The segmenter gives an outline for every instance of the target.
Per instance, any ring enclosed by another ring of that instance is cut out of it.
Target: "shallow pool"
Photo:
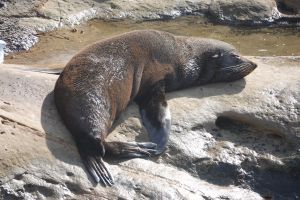
[[[52,68],[63,67],[70,58],[83,47],[101,39],[113,36],[128,31],[142,29],[155,29],[169,32],[178,35],[203,37],[207,37],[222,40],[232,44],[238,48],[242,54],[256,56],[300,56],[300,27],[277,28],[273,27],[266,28],[232,27],[220,25],[215,25],[205,21],[200,16],[187,16],[171,20],[163,21],[147,21],[143,22],[125,21],[106,21],[94,20],[84,25],[79,26],[73,29],[65,29],[43,34],[40,35],[40,42],[29,51],[11,54],[6,57],[5,63],[25,64],[45,68]]]

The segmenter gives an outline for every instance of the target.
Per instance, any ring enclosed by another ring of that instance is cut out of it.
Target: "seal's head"
[[[242,78],[252,72],[257,66],[255,63],[241,56],[235,51],[230,51],[232,52],[226,52],[220,53],[213,59],[216,59],[216,66],[214,75],[211,80],[211,82],[227,82],[237,80]]]
[[[199,40],[199,43],[194,42],[194,46],[195,45],[199,46],[200,52],[197,54],[200,55],[199,60],[200,67],[198,83],[200,84],[220,82],[228,82],[237,80],[242,78],[252,72],[257,66],[255,63],[245,58],[240,55],[235,47],[227,43],[218,40],[208,39]]]
[[[206,67],[212,68],[214,72],[210,81],[211,82],[225,82],[234,81],[242,78],[252,72],[257,66],[255,63],[241,56],[237,50],[232,45],[219,41],[215,43],[214,52],[215,53],[210,52],[209,55],[210,55],[208,59],[210,60],[209,63],[211,65]]]

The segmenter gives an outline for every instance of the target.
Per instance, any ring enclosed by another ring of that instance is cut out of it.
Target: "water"
[[[71,30],[61,30],[40,35],[40,42],[31,50],[27,52],[23,52],[7,56],[5,63],[10,63],[30,65],[45,68],[52,68],[63,67],[70,58],[77,52],[84,47],[101,39],[110,37],[124,32],[141,29],[155,29],[169,32],[177,35],[207,37],[225,41],[232,44],[238,48],[243,55],[260,56],[300,56],[300,27],[278,28],[260,28],[232,27],[212,24],[205,21],[200,17],[195,16],[179,17],[173,20],[163,21],[147,21],[143,22],[123,21],[115,21],[117,22],[95,20]]]

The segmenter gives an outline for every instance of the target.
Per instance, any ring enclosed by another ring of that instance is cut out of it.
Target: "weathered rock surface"
[[[300,14],[300,4],[298,0],[276,0],[278,7],[280,12],[290,14]]]
[[[57,76],[29,71],[27,67],[8,65],[0,65],[0,192],[0,199],[146,199],[264,199],[299,199],[300,171],[300,67],[300,57],[289,58],[250,58],[258,63],[258,68],[245,79],[230,83],[209,85],[176,92],[167,95],[172,114],[172,130],[168,150],[160,158],[120,160],[105,158],[115,179],[115,186],[107,188],[93,184],[91,178],[85,171],[71,136],[62,124],[54,106],[52,92]],[[121,116],[108,140],[147,141],[146,131],[142,128],[136,105],[130,105],[126,112]]]
[[[215,21],[225,23],[239,25],[239,24],[254,25],[271,24],[280,21],[280,25],[290,21],[297,24],[299,22],[298,7],[293,6],[298,12],[286,13],[286,5],[290,6],[297,3],[290,1],[286,1],[278,3],[274,0],[251,0],[247,1],[241,0],[192,0],[188,1],[182,0],[166,0],[162,1],[142,0],[133,0],[128,3],[128,1],[118,0],[103,1],[85,0],[86,1],[76,0],[69,1],[61,0],[9,0],[0,2],[0,39],[5,40],[8,44],[6,52],[14,51],[27,50],[38,41],[38,33],[57,29],[63,27],[76,25],[94,18],[109,20],[131,19],[136,20],[148,20],[167,19],[185,15],[199,15],[207,17]],[[280,8],[278,12],[278,4]],[[283,15],[280,11],[284,12]]]

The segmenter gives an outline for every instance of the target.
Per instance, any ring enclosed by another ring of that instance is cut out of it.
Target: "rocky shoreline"
[[[120,160],[105,158],[115,178],[115,186],[107,188],[94,184],[91,178],[84,169],[73,140],[58,116],[53,100],[53,90],[57,75],[51,74],[53,70],[42,70],[27,66],[0,63],[0,199],[161,199],[234,200],[247,199],[251,200],[268,199],[300,199],[300,79],[300,56],[288,56],[286,57],[248,57],[258,64],[258,68],[244,79],[232,83],[214,84],[171,93],[167,95],[172,115],[172,126],[168,150],[161,157],[145,159]],[[129,19],[138,21],[171,19],[185,15],[198,15],[213,22],[241,26],[299,26],[300,5],[297,0],[199,0],[179,1],[169,0],[164,1],[140,0],[125,1],[119,0],[75,0],[71,1],[57,0],[2,0],[0,4],[0,39],[7,42],[6,53],[28,50],[39,41],[39,34],[84,23],[92,19],[113,20],[122,20]],[[132,104],[120,118],[108,140],[147,141],[147,135],[141,124],[137,106]]]
[[[77,0],[71,1],[67,1],[59,0],[55,1],[49,0],[28,0],[24,1],[14,0],[0,1],[0,39],[5,40],[8,44],[6,50],[7,53],[15,51],[29,50],[38,40],[39,33],[51,31],[65,27],[71,27],[85,22],[92,19],[115,20],[119,20],[130,19],[138,21],[151,20],[159,20],[170,19],[185,15],[198,15],[208,19],[217,23],[222,23],[232,25],[263,26],[275,25],[280,26],[299,26],[300,19],[299,10],[297,3],[290,0],[252,0],[248,1],[238,0],[193,0],[189,1],[179,0],[181,1],[168,0],[160,2],[148,0],[134,0],[129,3],[121,0],[101,1],[88,0],[84,1]]]
[[[220,200],[225,199],[235,200],[246,199],[254,200],[265,199],[299,199],[300,171],[300,106],[299,57],[249,57],[259,65],[256,70],[244,79],[231,83],[213,84],[170,93],[167,96],[172,114],[172,125],[168,149],[160,158],[121,160],[105,158],[115,178],[115,186],[106,188],[100,185],[96,186],[85,171],[71,136],[60,120],[53,102],[52,92],[57,75],[34,72],[27,66],[11,65],[0,65],[0,173],[0,199],[170,199]],[[137,105],[130,105],[126,112],[121,116],[108,140],[143,141],[147,140],[147,135],[141,124]]]

